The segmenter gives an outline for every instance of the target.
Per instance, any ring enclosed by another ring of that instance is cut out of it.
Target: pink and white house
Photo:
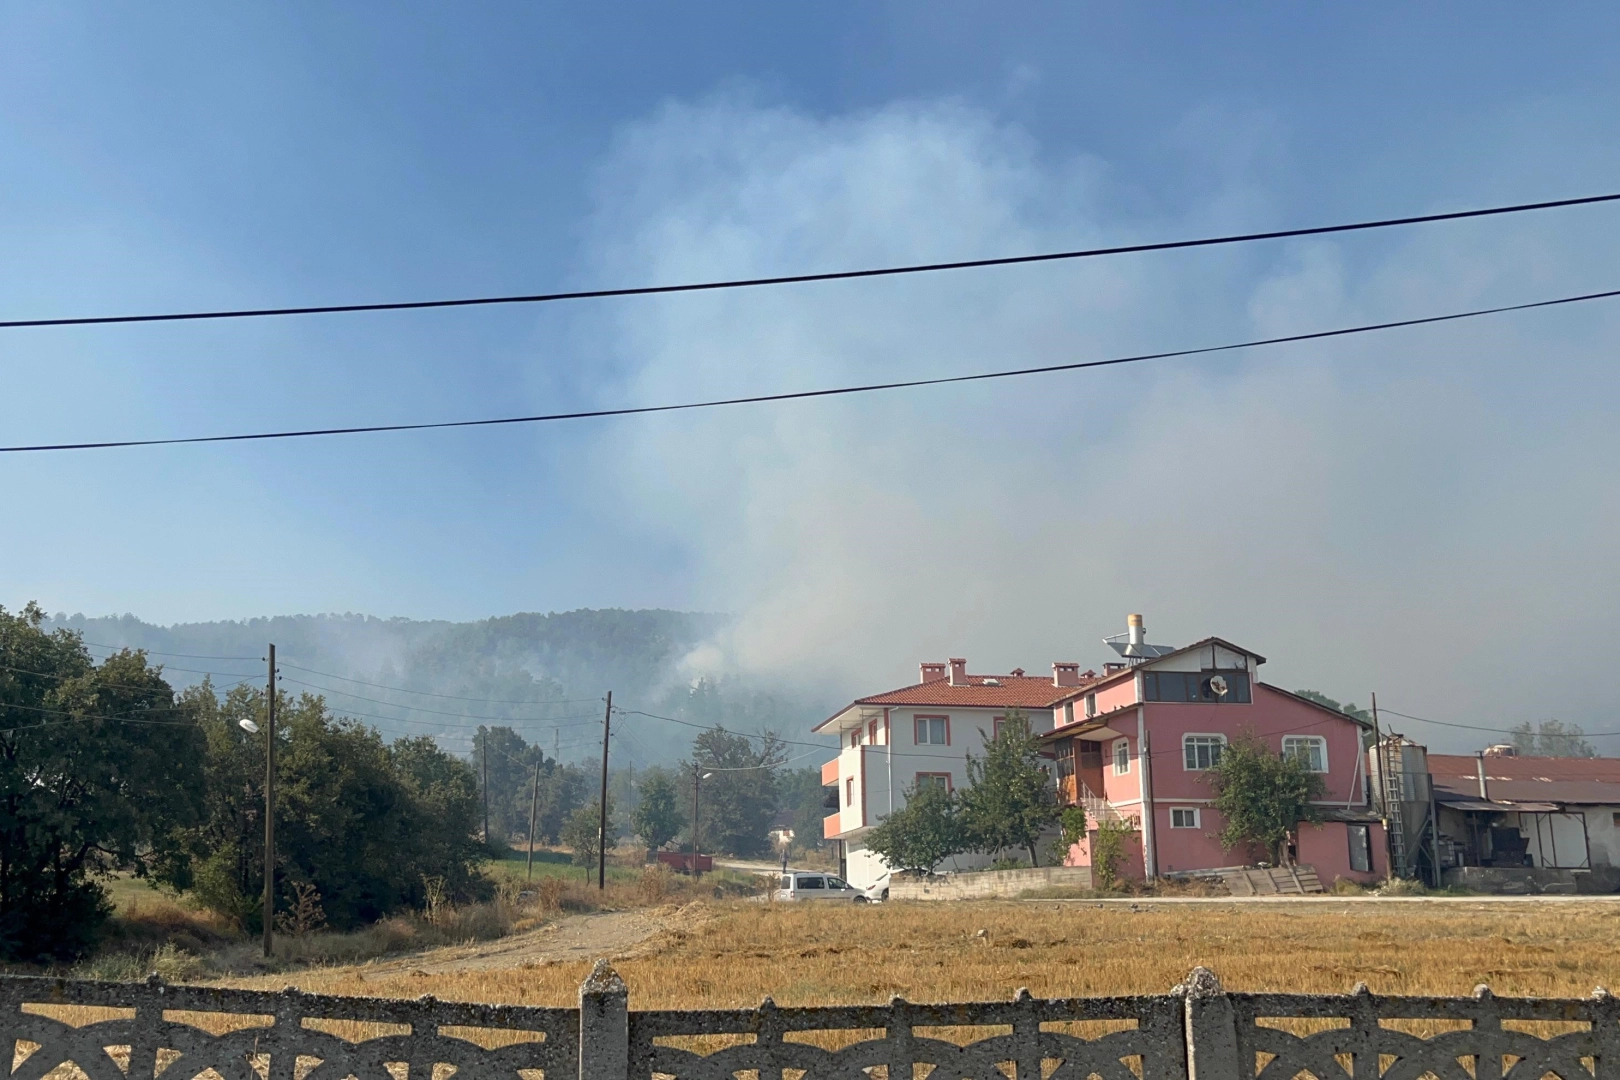
[[[1022,710],[1052,756],[1062,801],[1086,807],[1093,834],[1069,849],[1068,864],[1087,866],[1097,820],[1129,820],[1137,831],[1120,872],[1140,879],[1240,865],[1247,856],[1223,849],[1218,839],[1222,824],[1205,773],[1230,741],[1248,735],[1307,763],[1324,777],[1323,824],[1298,829],[1294,859],[1314,867],[1325,883],[1340,877],[1373,882],[1385,874],[1385,846],[1380,822],[1369,807],[1361,721],[1259,680],[1264,657],[1215,637],[1179,649],[1146,644],[1140,616],[1132,615],[1128,634],[1108,640],[1123,659],[1083,673],[1078,663],[1055,663],[1051,677],[967,674],[965,661],[922,665],[919,683],[857,700],[814,730],[840,735],[841,755],[823,767],[823,784],[833,788],[837,809],[825,820],[825,835],[843,842],[848,879],[866,885],[887,871],[880,860],[863,848],[864,833],[904,800],[904,792],[918,783],[965,784],[966,753],[978,752],[1008,710]],[[968,855],[943,869],[972,869],[984,865],[985,857]]]
[[[1211,805],[1214,794],[1205,777],[1227,744],[1240,737],[1255,737],[1277,753],[1297,757],[1323,776],[1323,824],[1300,826],[1293,856],[1297,862],[1314,866],[1326,884],[1340,877],[1371,882],[1385,876],[1385,849],[1382,827],[1370,808],[1363,750],[1366,727],[1357,719],[1261,681],[1258,672],[1266,658],[1219,638],[1208,638],[1176,650],[1144,644],[1139,616],[1132,616],[1126,665],[1089,681],[1072,713],[1066,708],[1044,740],[1056,757],[1060,796],[1068,803],[1086,806],[1093,833],[1070,850],[1069,865],[1088,865],[1097,819],[1131,820],[1138,831],[1121,872],[1139,879],[1243,864],[1244,853],[1224,850],[1217,837],[1225,823]]]

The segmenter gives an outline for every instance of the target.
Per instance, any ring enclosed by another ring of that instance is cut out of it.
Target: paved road
[[[1463,896],[1437,895],[1404,896],[1346,895],[1288,895],[1245,897],[1165,897],[1069,898],[1026,899],[1018,902],[1034,904],[1073,904],[1102,906],[1124,906],[1137,908],[1164,905],[1328,904],[1334,903],[1355,904],[1446,904],[1581,903],[1620,904],[1620,894],[1485,895]]]

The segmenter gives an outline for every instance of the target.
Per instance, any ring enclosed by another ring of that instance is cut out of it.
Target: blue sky
[[[6,317],[413,298],[812,270],[1316,223],[1620,190],[1614,9],[1597,5],[809,5],[701,4],[438,6],[9,5],[0,16],[0,310]],[[738,611],[740,631],[693,664],[893,684],[924,656],[966,653],[985,669],[1100,657],[1095,641],[1136,609],[1170,642],[1221,633],[1269,654],[1279,679],[1361,699],[1375,685],[1420,712],[1506,721],[1555,714],[1602,730],[1609,698],[1590,686],[1546,687],[1546,664],[1607,661],[1616,627],[1616,311],[1597,308],[1144,370],[703,416],[245,446],[13,457],[0,461],[10,520],[0,532],[0,603],[171,621],[321,611],[456,618],[595,605]],[[1606,208],[1335,240],[731,296],[232,323],[4,332],[0,424],[5,443],[436,419],[644,402],[1168,348],[1615,286],[1620,211]]]

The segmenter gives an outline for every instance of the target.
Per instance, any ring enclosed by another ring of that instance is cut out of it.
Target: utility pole
[[[612,690],[607,693],[604,721],[600,798],[599,849],[598,883],[599,891],[605,890],[605,864],[608,812],[607,805],[610,725],[612,709]]]
[[[263,956],[268,959],[272,956],[273,945],[275,900],[274,879],[275,858],[274,803],[276,728],[276,647],[273,643],[268,646],[267,714],[266,733],[266,759],[264,841],[265,853],[263,893]]]
[[[489,828],[488,759],[487,755],[489,730],[481,727],[479,733],[481,748],[482,799],[483,805],[483,841],[487,848],[490,837]]]
[[[526,872],[526,880],[532,881],[532,872],[536,830],[537,826],[538,784],[541,764],[543,764],[543,752],[541,752],[541,761],[535,765],[531,801],[531,812],[528,831],[528,852]]]
[[[1379,794],[1378,805],[1383,828],[1386,853],[1386,880],[1393,880],[1395,873],[1394,843],[1390,830],[1389,786],[1386,775],[1387,763],[1381,733],[1376,696],[1376,692],[1371,692],[1371,708],[1375,739],[1374,745],[1377,768],[1377,782]]]
[[[694,878],[698,877],[700,873],[698,868],[699,838],[699,794],[701,766],[694,764],[694,796],[692,822],[692,850],[689,871]]]

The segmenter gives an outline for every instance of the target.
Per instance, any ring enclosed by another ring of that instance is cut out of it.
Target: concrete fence
[[[1030,890],[1058,887],[1089,889],[1093,886],[1091,868],[1059,866],[998,871],[966,871],[928,877],[891,877],[890,900],[949,900],[1015,897]]]
[[[920,1064],[943,1080],[1293,1080],[1417,1080],[1620,1079],[1620,1004],[1602,989],[1585,999],[1496,998],[1483,986],[1470,998],[1390,997],[1357,990],[1329,996],[1229,993],[1202,967],[1164,995],[1039,1000],[1022,991],[1010,1002],[918,1005],[897,998],[882,1006],[777,1007],[768,999],[756,1009],[632,1012],[624,982],[601,960],[580,989],[580,1008],[538,1008],[276,993],[168,986],[155,978],[144,984],[79,982],[30,977],[0,977],[0,1021],[14,1058],[9,1080],[84,1077],[98,1080],[298,1080],[432,1080],[452,1070],[456,1080],[728,1080],[877,1080],[911,1080]],[[1426,1035],[1384,1026],[1393,1019],[1424,1031]]]

